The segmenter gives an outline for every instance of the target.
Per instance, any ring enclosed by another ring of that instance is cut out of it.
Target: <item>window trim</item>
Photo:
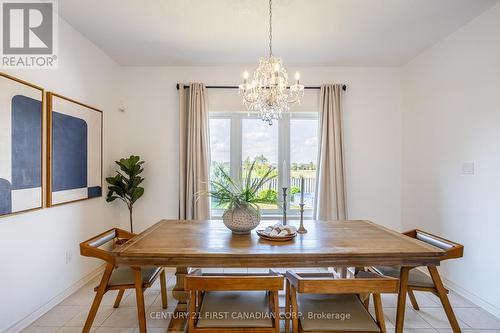
[[[242,111],[236,111],[232,112],[224,111],[209,111],[209,119],[230,119],[230,175],[234,180],[240,177],[242,170],[242,127],[243,119],[259,119],[258,115]],[[285,114],[278,124],[278,161],[284,161],[288,165],[287,172],[287,188],[291,174],[291,139],[290,135],[291,127],[291,120],[296,119],[319,119],[317,112],[294,112]],[[261,209],[261,220],[274,220],[278,219],[282,216],[281,209]],[[280,190],[277,196],[282,197],[281,187],[283,189],[282,179],[283,163],[278,163],[278,187]],[[301,212],[297,209],[287,209],[287,217],[291,220],[298,220]],[[223,214],[224,210],[210,208],[210,215],[212,219],[221,219]],[[304,219],[313,220],[313,209],[305,212]],[[287,207],[290,207],[290,194],[287,197]],[[283,149],[283,147],[288,147],[288,149]]]

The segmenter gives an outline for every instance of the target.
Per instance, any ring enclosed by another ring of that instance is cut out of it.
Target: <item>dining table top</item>
[[[279,242],[260,239],[254,229],[250,234],[242,235],[233,234],[220,220],[162,220],[113,250],[115,262],[132,266],[157,265],[165,266],[210,267],[245,267],[249,268],[296,267],[398,265],[403,266],[437,266],[444,255],[443,250],[389,229],[370,221],[358,220],[332,221],[310,220],[303,221],[308,233],[298,234],[294,239],[284,242]],[[276,223],[278,221],[262,221],[257,230]],[[297,226],[299,221],[289,221],[288,224]]]

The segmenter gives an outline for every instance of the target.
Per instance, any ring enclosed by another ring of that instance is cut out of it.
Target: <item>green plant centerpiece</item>
[[[231,178],[221,165],[216,166],[214,172],[215,176],[210,183],[211,187],[210,191],[206,194],[215,200],[216,204],[220,207],[224,207],[223,220],[224,224],[235,234],[247,234],[259,225],[260,221],[260,214],[259,203],[276,203],[276,198],[275,191],[262,189],[265,184],[276,177],[275,167],[269,166],[265,166],[264,170],[260,170],[259,175],[254,177],[255,169],[257,160],[254,160],[250,166],[246,175],[242,181],[236,181]]]
[[[145,179],[139,175],[143,172],[142,164],[145,162],[141,161],[140,157],[133,155],[127,158],[123,158],[115,162],[119,167],[121,171],[116,171],[116,176],[106,178],[108,185],[108,191],[106,201],[111,203],[117,199],[121,200],[126,204],[129,211],[130,229],[133,234],[133,208],[134,204],[144,193],[144,187],[139,186]]]

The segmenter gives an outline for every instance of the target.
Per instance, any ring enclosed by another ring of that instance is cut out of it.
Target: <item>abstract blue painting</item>
[[[43,192],[42,187],[42,152],[43,114],[42,102],[43,90],[37,87],[0,73],[0,216],[6,215],[42,207]]]
[[[95,109],[53,93],[48,93],[48,104],[51,108],[50,112],[51,118],[51,171],[49,205],[55,205],[102,196],[102,113]]]
[[[83,188],[87,188],[87,143],[88,127],[86,122],[82,119],[57,112],[52,112],[52,148],[53,152],[52,156],[53,160],[52,165],[52,191],[62,191]]]

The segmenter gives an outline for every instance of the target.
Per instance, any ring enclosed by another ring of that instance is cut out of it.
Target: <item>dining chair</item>
[[[450,292],[444,287],[437,268],[433,266],[427,266],[429,276],[418,268],[414,268],[409,271],[407,292],[411,303],[415,310],[419,310],[419,306],[415,296],[414,291],[419,291],[430,292],[439,297],[448,319],[454,333],[460,333],[461,331],[457,320],[450,303],[447,294]],[[405,235],[441,249],[446,252],[441,260],[455,259],[463,257],[464,246],[436,235],[417,229],[402,233]],[[378,266],[373,268],[373,271],[386,276],[399,278],[400,271],[400,267],[386,266]]]
[[[280,333],[279,303],[278,292],[284,289],[284,277],[271,269],[268,274],[216,274],[202,273],[201,269],[195,269],[185,277],[185,290],[189,292],[189,306],[188,333],[206,333],[211,332],[230,333],[241,332],[264,333]]]
[[[285,333],[289,332],[291,319],[293,333],[305,332],[312,333],[337,332],[386,332],[385,322],[380,293],[397,293],[399,285],[399,280],[391,277],[385,277],[375,273],[362,271],[356,273],[353,278],[339,278],[327,273],[297,273],[293,271],[286,271],[286,298],[285,313],[289,314],[285,319]],[[375,318],[373,318],[364,302],[363,296],[372,294],[374,301]]]
[[[135,289],[142,294],[144,290],[152,286],[156,279],[160,276],[160,283],[162,303],[163,309],[167,308],[167,292],[165,270],[161,267],[142,267],[139,272],[128,266],[116,266],[110,250],[112,246],[122,243],[136,235],[130,232],[117,228],[113,228],[79,244],[80,245],[80,252],[83,256],[103,259],[107,264],[99,285],[94,290],[96,294],[88,315],[84,328],[82,332],[86,333],[90,331],[93,322],[104,294],[110,290],[119,290],[113,306],[114,308],[118,308],[126,289]],[[141,274],[143,283],[140,285],[135,285],[135,274]]]

